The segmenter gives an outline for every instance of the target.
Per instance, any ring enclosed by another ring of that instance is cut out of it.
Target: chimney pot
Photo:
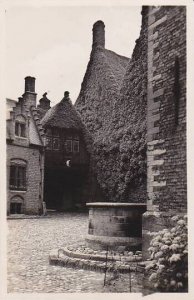
[[[69,91],[65,91],[64,94],[64,98],[67,99],[69,98]]]
[[[25,92],[30,92],[35,93],[35,77],[34,77],[29,76],[25,77]]]
[[[95,22],[93,26],[93,48],[99,46],[103,47],[104,49],[105,45],[105,25],[103,21],[99,20],[100,21]]]

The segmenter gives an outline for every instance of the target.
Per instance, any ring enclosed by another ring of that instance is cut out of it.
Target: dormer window
[[[17,116],[16,120],[15,121],[15,135],[19,137],[26,137],[26,121],[24,117],[22,116]]]

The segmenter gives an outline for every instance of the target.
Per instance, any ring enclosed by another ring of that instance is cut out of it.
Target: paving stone
[[[98,272],[55,266],[49,265],[49,255],[52,250],[58,248],[63,248],[69,246],[75,248],[70,245],[83,243],[83,235],[87,232],[88,222],[88,215],[76,213],[56,213],[45,219],[26,219],[8,220],[9,233],[8,236],[8,292],[17,292],[21,293],[32,292],[47,293],[86,292],[114,292],[129,292],[128,280],[128,275],[122,276],[114,289],[110,287],[103,287],[104,274]],[[141,287],[139,278],[133,277],[134,286],[134,290],[141,292]]]

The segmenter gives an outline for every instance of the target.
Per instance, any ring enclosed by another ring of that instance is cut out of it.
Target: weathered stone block
[[[127,245],[128,241],[128,238],[138,238],[138,246],[139,244],[139,238],[141,237],[142,227],[142,222],[141,217],[142,213],[146,210],[146,204],[124,203],[112,203],[106,202],[108,203],[90,203],[86,205],[93,209],[94,213],[90,216],[89,225],[89,235],[93,236],[92,240],[95,239],[95,236],[99,238],[96,239],[100,241],[100,237],[102,237],[103,245],[105,244],[104,238],[105,236],[110,237],[123,237],[122,242],[123,243],[126,237],[126,248],[131,245]],[[107,211],[107,214],[99,215],[102,210],[103,207],[103,211]],[[89,240],[86,242],[90,243]],[[95,244],[98,242],[96,240]],[[119,242],[116,243],[119,245]],[[91,246],[92,248],[93,242]],[[97,211],[97,213],[94,212]]]

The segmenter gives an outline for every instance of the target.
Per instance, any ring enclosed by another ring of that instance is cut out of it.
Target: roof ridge
[[[36,126],[38,130],[37,130],[41,141],[44,146],[44,136],[45,136],[43,127],[42,126],[41,121],[38,114],[37,108],[35,106],[31,106],[30,108],[31,114],[35,123]]]
[[[104,50],[108,52],[110,52],[117,56],[121,58],[123,58],[127,60],[130,60],[131,58],[117,53],[116,52],[109,49],[104,48],[103,50]]]
[[[62,100],[48,110],[43,118],[42,117],[41,123],[43,127],[48,126],[55,127],[59,127],[68,129],[72,128],[73,129],[81,129],[81,119],[72,103],[70,98],[63,98]]]

